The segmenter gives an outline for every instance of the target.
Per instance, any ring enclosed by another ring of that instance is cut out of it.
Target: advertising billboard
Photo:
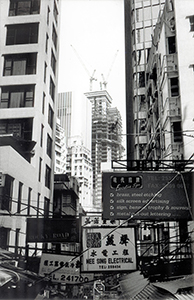
[[[43,253],[41,258],[39,270],[39,275],[48,276],[51,281],[55,283],[64,283],[73,284],[86,283],[92,280],[93,276],[89,274],[80,274],[80,259],[79,257],[74,259],[74,256],[50,254],[44,253]]]
[[[83,230],[83,236],[82,234],[83,242],[82,269],[83,272],[102,272],[125,271],[136,270],[136,260],[135,237],[135,231],[133,227],[118,228],[114,229],[98,227],[94,228],[90,227],[84,227]]]
[[[133,216],[133,219],[146,220],[177,220],[184,219],[191,220],[191,213],[190,204],[193,203],[194,197],[193,187],[194,185],[194,173],[185,173],[179,174],[171,172],[155,172],[103,172],[102,179],[102,190],[103,212],[103,219],[115,220],[118,219],[125,220]]]
[[[59,219],[50,218],[46,219],[42,218],[28,218],[27,221],[27,234],[26,236],[27,242],[79,242],[79,223],[77,219],[73,217],[69,218]]]

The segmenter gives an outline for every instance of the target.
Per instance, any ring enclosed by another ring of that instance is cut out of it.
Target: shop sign
[[[192,187],[194,183],[194,173],[183,173],[178,175],[174,172],[103,172],[102,179],[102,189],[103,211],[103,219],[116,220],[123,219],[125,220],[133,216],[133,219],[152,220],[168,220],[166,221],[184,219],[191,220],[190,206],[193,201],[193,191]],[[145,207],[141,212],[136,213],[144,207]],[[151,199],[151,202],[146,206],[146,205]]]
[[[134,228],[118,228],[114,231],[109,228],[83,228],[83,255],[82,266],[83,272],[98,272],[127,271],[136,270],[136,261],[135,238],[135,232]]]
[[[80,259],[79,257],[74,259],[74,257],[72,256],[62,255],[48,254],[44,253],[46,254],[42,254],[39,271],[39,275],[42,275],[48,277],[52,282],[73,284],[86,283],[92,280],[93,279],[93,275],[87,274],[81,274],[80,271]]]
[[[104,220],[103,221],[101,213],[100,215],[95,214],[95,215],[82,216],[82,226],[85,227],[102,227],[100,226],[107,227],[111,227],[120,225],[121,222],[118,220]]]
[[[55,219],[51,218],[47,219],[41,218],[28,218],[27,221],[27,234],[26,236],[27,242],[79,242],[79,226],[78,219],[74,218]]]

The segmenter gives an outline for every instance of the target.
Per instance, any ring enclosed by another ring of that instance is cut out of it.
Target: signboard
[[[117,226],[121,224],[123,222],[119,220],[103,220],[102,217],[101,212],[100,215],[94,214],[96,215],[92,215],[82,216],[81,220],[83,221],[81,223],[83,227],[108,227]],[[124,224],[123,226],[125,226]],[[127,224],[126,225],[127,227]]]
[[[149,205],[146,207],[139,213],[133,217],[135,219],[154,220],[158,219],[167,220],[191,219],[191,216],[188,202],[192,203],[194,199],[193,189],[194,179],[193,173],[183,173],[181,177],[180,173],[175,179],[176,173],[168,172],[157,172],[152,172],[103,172],[102,183],[103,214],[103,218],[112,220],[117,219],[127,219],[143,207],[152,199]]]
[[[91,228],[83,228],[83,259],[82,266],[83,272],[102,272],[123,271],[136,270],[136,261],[135,238],[135,232],[134,228],[117,228],[114,232],[109,228]]]
[[[79,242],[79,226],[78,219],[72,217],[72,218],[65,219],[67,218],[61,219],[55,219],[49,218],[51,219],[37,218],[28,218],[27,221],[27,234],[26,236],[27,242]]]
[[[77,259],[71,260],[75,257],[72,256],[51,254],[44,253],[41,258],[39,271],[39,275],[42,275],[49,276],[49,278],[52,282],[73,284],[86,283],[94,279],[92,274],[80,274],[80,260],[79,256]]]

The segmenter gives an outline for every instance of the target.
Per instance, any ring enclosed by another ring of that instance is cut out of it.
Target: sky
[[[92,82],[92,91],[100,90],[100,84],[103,80],[101,74],[103,74],[108,83],[107,90],[113,100],[112,107],[117,107],[121,114],[123,122],[123,133],[126,133],[125,125],[126,121],[125,110],[125,76],[124,23],[124,4],[122,0],[61,0],[61,14],[59,62],[59,79],[58,92],[77,91],[88,92],[90,89],[90,77],[96,69],[94,76],[98,80]]]

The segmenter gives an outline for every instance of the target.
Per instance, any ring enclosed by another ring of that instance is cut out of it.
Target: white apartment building
[[[65,131],[60,124],[60,120],[57,118],[56,128],[55,139],[55,173],[60,174],[66,173],[66,165],[67,155],[66,136]]]
[[[26,245],[26,218],[31,217],[48,217],[51,212],[52,204],[54,173],[54,150],[55,128],[55,104],[57,80],[58,41],[60,1],[56,0],[2,0],[0,4],[0,34],[1,38],[0,47],[0,163],[0,171],[5,179],[0,188],[0,210],[1,214],[0,233],[0,247],[16,253],[24,254]],[[39,244],[29,244],[30,253],[38,251]]]
[[[69,139],[69,143],[67,158],[67,174],[69,174],[72,176],[77,178],[79,186],[79,202],[86,211],[89,211],[93,209],[93,192],[92,179],[93,177],[91,157],[91,152],[83,145],[83,141],[81,137],[79,136],[74,136]]]

